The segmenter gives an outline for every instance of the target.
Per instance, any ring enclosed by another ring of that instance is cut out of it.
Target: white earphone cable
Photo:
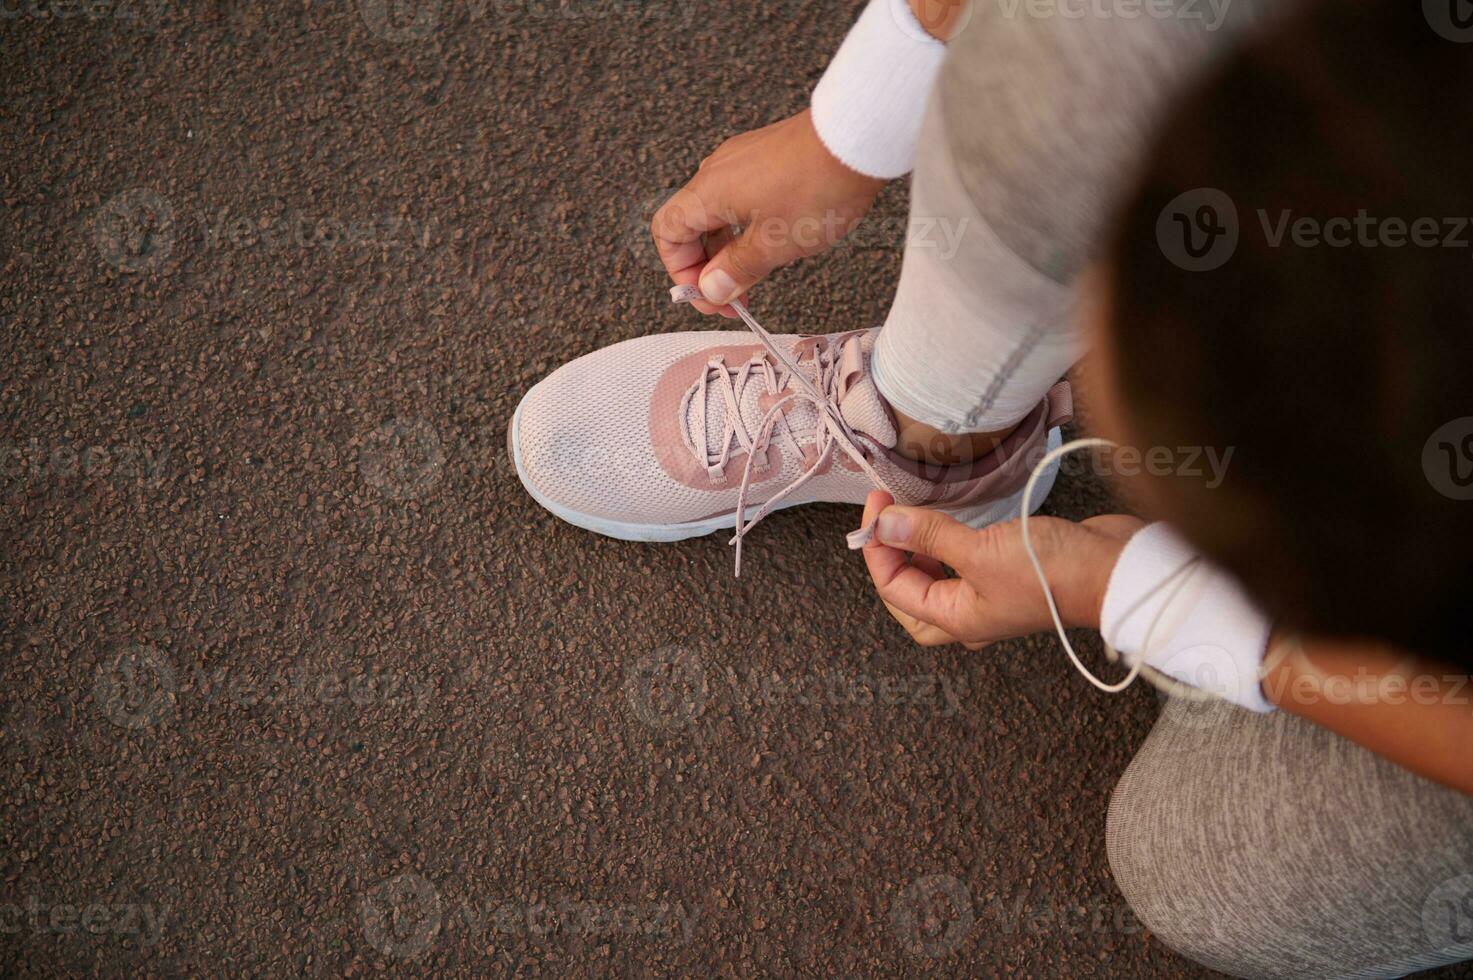
[[[1142,643],[1141,654],[1120,681],[1110,683],[1101,679],[1086,667],[1068,639],[1057,605],[1045,572],[1033,546],[1029,529],[1032,496],[1038,482],[1051,464],[1072,452],[1095,447],[1118,447],[1117,443],[1101,438],[1083,438],[1070,441],[1048,452],[1034,468],[1024,488],[1019,512],[1024,548],[1040,582],[1058,636],[1065,651],[1076,668],[1093,686],[1106,693],[1118,693],[1131,685],[1141,675],[1154,686],[1173,697],[1204,699],[1214,697],[1211,693],[1181,683],[1145,665],[1146,653],[1162,615],[1200,566],[1201,558],[1193,557],[1174,570],[1130,607],[1127,617],[1167,586],[1172,586],[1170,594],[1152,619]],[[1102,635],[1107,656],[1113,662],[1120,659],[1120,655]]]

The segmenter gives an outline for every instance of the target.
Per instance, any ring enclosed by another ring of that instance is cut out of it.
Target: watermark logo
[[[1210,271],[1221,267],[1233,256],[1239,240],[1239,226],[1236,206],[1227,194],[1217,188],[1198,188],[1180,194],[1166,206],[1158,217],[1156,229],[1158,243],[1164,255],[1178,267],[1191,272]]]
[[[679,646],[665,646],[652,651],[626,667],[624,689],[626,697],[636,716],[652,728],[668,731],[680,729],[697,717],[704,709],[710,693],[703,664],[699,654]]]
[[[413,960],[420,958],[428,951],[441,931],[443,918],[441,897],[438,890],[430,880],[416,873],[405,873],[387,879],[364,895],[362,906],[364,936],[370,944],[384,955],[394,959]]]
[[[1421,919],[1426,936],[1440,952],[1464,951],[1473,956],[1473,874],[1464,874],[1443,882],[1429,894],[1422,907]]]
[[[1225,648],[1211,644],[1197,644],[1175,652],[1155,667],[1168,678],[1162,686],[1157,686],[1157,697],[1162,703],[1163,717],[1174,726],[1198,731],[1211,729],[1222,723],[1227,700],[1235,700],[1246,686],[1258,684],[1256,672],[1248,671]]]
[[[673,202],[680,188],[666,188],[649,194],[631,204],[625,212],[623,225],[619,231],[619,244],[634,255],[640,263],[663,268],[652,231],[652,218],[668,200],[672,202],[672,207],[680,209],[672,214],[671,226],[679,226],[688,221],[705,221],[705,213],[698,197],[694,194],[682,195],[678,203]]]
[[[1424,445],[1422,453],[1422,466],[1428,482],[1438,493],[1455,500],[1473,500],[1473,415],[1452,420],[1435,430]]]
[[[1268,249],[1400,249],[1405,248],[1463,250],[1473,249],[1473,217],[1462,215],[1435,216],[1426,214],[1411,216],[1377,214],[1366,208],[1334,215],[1306,214],[1284,207],[1273,209],[1258,207],[1252,212],[1256,220],[1250,227]],[[1221,267],[1235,254],[1241,234],[1251,229],[1240,226],[1237,205],[1223,192],[1213,188],[1199,188],[1177,196],[1157,217],[1158,244],[1169,261],[1188,271],[1208,271]]]
[[[1422,6],[1425,19],[1431,28],[1440,36],[1447,40],[1457,43],[1473,43],[1473,0],[1423,0]]]
[[[439,25],[441,0],[358,0],[359,11],[366,25],[373,34],[385,40],[396,43],[421,40],[430,35]]]
[[[975,924],[975,916],[968,888],[952,875],[930,875],[918,878],[897,897],[891,909],[891,923],[894,934],[909,955],[935,958],[945,956],[957,950],[967,939]]]
[[[129,646],[98,668],[93,687],[94,699],[105,716],[120,728],[139,729],[151,727],[172,716],[174,699],[178,689],[174,668],[165,655],[153,646]]]
[[[176,234],[173,207],[167,199],[148,188],[133,188],[119,193],[98,209],[94,216],[93,236],[95,244],[106,263],[121,272],[134,273],[154,268],[166,261],[174,246]]]
[[[359,470],[365,481],[391,500],[408,500],[420,497],[437,483],[443,471],[444,452],[438,432],[428,420],[420,417],[398,417],[382,425],[367,436],[359,455]]]

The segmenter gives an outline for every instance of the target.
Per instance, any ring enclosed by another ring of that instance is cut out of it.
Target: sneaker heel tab
[[[1073,420],[1074,416],[1072,390],[1070,383],[1066,380],[1061,380],[1050,389],[1046,396],[1047,409],[1046,430],[1055,428],[1067,424]]]

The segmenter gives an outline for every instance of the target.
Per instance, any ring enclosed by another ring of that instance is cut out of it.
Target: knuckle
[[[940,531],[940,522],[933,511],[927,510],[920,510],[913,517],[912,544],[916,550],[933,557],[941,538]]]
[[[682,191],[677,191],[662,202],[656,209],[651,219],[650,225],[652,233],[659,237],[663,231],[676,230],[680,224],[680,213],[679,203]]]
[[[705,200],[708,192],[706,188],[698,185],[698,180],[694,179],[688,184],[679,190],[666,201],[657,214],[663,216],[666,222],[680,227],[695,228],[703,227],[707,211]]]
[[[754,280],[761,278],[764,273],[762,257],[757,246],[744,236],[734,241],[727,250],[727,259],[729,266],[735,275],[743,279]]]
[[[1033,517],[1029,524],[1031,541],[1035,551],[1041,560],[1046,560],[1059,552],[1064,545],[1065,531],[1068,525],[1053,518],[1043,518]],[[1002,546],[1000,541],[996,549],[1001,554]],[[1019,534],[1018,544],[1021,551],[1021,534]]]
[[[1004,525],[995,524],[983,529],[968,529],[968,539],[964,548],[969,570],[985,567],[992,563],[1000,556],[1002,548],[1000,528]]]

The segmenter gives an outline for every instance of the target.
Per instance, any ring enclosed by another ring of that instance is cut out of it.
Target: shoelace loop
[[[765,414],[756,436],[747,443],[738,438],[747,452],[735,513],[736,529],[729,543],[735,546],[735,576],[740,577],[743,538],[787,496],[799,489],[813,477],[836,446],[852,459],[877,487],[895,495],[894,491],[869,461],[856,433],[843,417],[836,399],[813,381],[781,348],[770,333],[761,326],[739,300],[729,304],[800,390],[793,391],[774,402]],[[776,425],[787,406],[798,401],[812,404],[818,416],[813,458],[797,477],[762,504],[750,520],[746,520],[746,499],[758,454],[764,455]],[[673,303],[680,304],[704,298],[694,285],[674,286],[670,292]],[[723,466],[729,451],[731,436],[729,431],[725,436],[720,459]],[[705,452],[704,415],[700,420],[699,449]],[[739,403],[728,402],[728,420]],[[820,383],[829,386],[824,371],[819,368]],[[739,433],[747,434],[739,424]],[[838,371],[837,358],[833,370]],[[709,455],[704,459],[710,467]]]

